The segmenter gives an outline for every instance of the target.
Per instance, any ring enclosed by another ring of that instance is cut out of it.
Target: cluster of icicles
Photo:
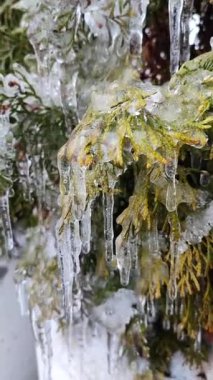
[[[85,169],[79,168],[81,181],[78,185],[78,190],[75,189],[75,194],[82,198],[81,203],[80,217],[78,214],[80,210],[75,210],[75,221],[72,222],[71,227],[67,227],[63,236],[63,247],[61,255],[61,262],[68,278],[65,282],[65,288],[69,289],[73,280],[70,275],[73,271],[78,272],[80,268],[78,258],[81,251],[87,253],[90,249],[90,241],[91,227],[90,223],[92,202],[86,203],[86,189],[82,182],[85,175]],[[188,59],[190,54],[189,37],[189,21],[192,14],[193,4],[193,0],[169,0],[169,14],[170,36],[171,45],[170,48],[170,62],[171,74],[177,71],[180,63]],[[133,262],[137,263],[137,241],[133,236],[129,236],[128,240],[123,239],[122,235],[116,239],[116,251],[118,267],[121,273],[121,281],[124,285],[128,283],[130,269]],[[143,29],[145,23],[149,0],[132,0],[131,5],[137,16],[132,18],[130,22],[130,46],[133,42],[135,49],[133,53],[140,58],[141,53],[143,36]],[[111,192],[108,194],[103,194],[104,222],[106,258],[107,262],[111,261],[113,257],[113,206],[114,202],[113,197],[114,182],[111,187]],[[13,249],[13,237],[9,213],[9,190],[0,198],[1,217],[8,252]],[[176,162],[166,171],[169,181],[167,192],[167,207],[168,211],[174,211],[176,208],[175,172],[176,168]],[[31,163],[26,155],[26,158],[19,162],[19,166],[20,180],[26,188],[25,192],[29,194],[29,171]],[[70,184],[70,168],[64,168],[61,172],[64,181]],[[62,101],[65,117],[67,113],[67,101],[69,104],[69,99]],[[5,129],[5,117],[1,115],[1,128]],[[32,37],[32,43],[37,51],[45,53],[40,46],[36,47]],[[64,251],[71,252],[74,260],[67,255]],[[33,161],[38,164],[39,157],[33,157]],[[61,88],[62,93],[67,93],[66,88]],[[48,7],[52,7],[51,3],[47,2]],[[65,299],[71,299],[69,294]],[[6,122],[9,126],[9,117]],[[63,2],[60,2],[59,7],[60,8]],[[34,178],[40,178],[40,174]],[[43,196],[45,191],[41,190]],[[61,64],[64,70],[63,61]],[[64,56],[63,51],[60,56]],[[32,35],[36,36],[36,32]],[[80,231],[79,222],[81,226]]]
[[[189,21],[192,14],[193,4],[193,0],[169,0],[169,14],[170,36],[171,45],[170,48],[170,61],[171,75],[178,70],[179,64],[187,60],[190,56],[189,35],[190,31],[189,26]],[[130,25],[130,45],[133,44],[135,49],[133,53],[140,57],[142,46],[143,34],[142,30],[145,24],[147,10],[149,4],[149,0],[137,0],[131,1],[131,6],[137,16],[132,18]],[[13,243],[10,218],[9,217],[9,202],[8,200],[9,192],[6,192],[1,198],[1,216],[7,248],[10,251],[13,247]],[[29,174],[30,166],[32,163],[27,156],[19,162],[19,168],[20,180],[23,184],[25,192],[29,195],[30,193],[29,189],[30,183]],[[104,209],[109,210],[108,214],[111,214],[113,207],[112,195],[106,195],[104,201]],[[109,235],[109,239],[107,238],[106,248],[108,260],[112,254],[112,249],[110,241],[112,241],[113,235]],[[131,244],[129,244],[125,247],[122,245],[120,240],[117,241],[117,246],[121,245],[120,249],[129,252],[131,249]],[[5,117],[0,114],[1,130],[6,132],[5,123]],[[35,186],[36,189],[39,188],[39,198],[41,198],[40,193],[44,193],[43,189],[45,180],[40,183],[39,181],[39,186]],[[110,230],[110,228],[112,221],[110,217],[105,218],[106,231]],[[43,51],[40,46],[35,47],[35,42],[32,35],[30,39],[36,51],[39,50],[40,56]],[[167,192],[175,193],[174,181],[172,179]],[[39,157],[32,157],[36,167],[40,166],[39,161]],[[61,78],[61,92],[65,94],[67,93],[66,88],[63,88],[63,82]],[[64,107],[64,103],[62,100],[62,106],[64,109],[65,117],[67,113],[67,101]],[[55,6],[49,2],[43,1],[48,7]],[[40,178],[41,171],[39,168],[39,176],[35,175],[35,178]],[[76,79],[73,82],[74,88],[76,84]],[[168,199],[175,199],[175,197],[168,197]],[[116,3],[114,8],[119,7]],[[39,57],[39,67],[41,63]],[[73,100],[76,97],[72,95]],[[9,117],[7,122],[9,126]],[[44,172],[42,178],[46,175]],[[171,208],[168,204],[168,210]],[[75,78],[77,78],[75,72]]]
[[[65,216],[69,208],[71,217],[62,217],[57,227],[57,236],[59,260],[62,272],[63,287],[64,293],[64,305],[67,317],[69,320],[72,301],[72,292],[73,284],[80,270],[80,265],[79,261],[81,253],[86,254],[90,252],[92,206],[94,199],[88,201],[88,197],[86,185],[86,178],[87,172],[86,167],[81,167],[76,162],[71,164],[63,159],[59,159],[59,168],[61,184],[63,191],[62,199],[64,211],[62,212]],[[138,247],[139,243],[137,235],[130,232],[127,238],[122,233],[115,239],[114,238],[114,192],[116,184],[119,178],[111,177],[108,173],[108,192],[103,192],[102,196],[104,229],[105,252],[106,261],[110,267],[115,257],[117,263],[117,267],[120,273],[120,281],[123,286],[127,286],[129,282],[131,270],[138,271]],[[177,208],[176,195],[176,183],[177,157],[175,156],[165,167],[165,174],[168,180],[166,199],[166,206],[169,213],[176,212]],[[170,235],[171,240],[170,243],[171,256],[173,265],[171,269],[171,285],[170,298],[175,299],[177,294],[175,274],[175,263],[178,253],[178,245],[172,233]],[[148,243],[150,253],[154,256],[159,256],[160,252],[157,222],[151,231]],[[62,232],[61,234],[61,225],[63,225]],[[115,253],[114,250],[114,240],[115,240]],[[172,229],[172,220],[171,222],[171,231]]]

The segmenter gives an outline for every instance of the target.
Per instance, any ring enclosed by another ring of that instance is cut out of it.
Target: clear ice
[[[57,252],[58,254],[59,264],[61,271],[62,284],[63,300],[64,311],[66,320],[69,322],[72,320],[72,299],[74,276],[74,266],[72,254],[71,235],[71,228],[69,223],[64,226],[63,233],[60,234],[60,220],[56,229]]]
[[[176,156],[170,160],[169,163],[165,165],[165,173],[167,177],[168,181],[166,196],[166,207],[169,212],[172,212],[176,210],[177,208],[176,188],[176,180],[177,162],[177,158]]]
[[[114,199],[114,194],[112,193],[103,193],[103,207],[104,225],[104,229],[105,249],[105,255],[107,263],[111,263],[111,262],[113,258],[113,250],[114,238],[113,219]]]
[[[130,273],[131,267],[131,255],[130,251],[129,240],[124,239],[122,235],[120,234],[116,239],[115,246],[116,244],[116,254],[117,266],[119,270],[120,274],[120,279],[121,283],[123,286],[127,286],[129,282]]]
[[[169,18],[170,40],[170,71],[171,75],[177,72],[178,68],[179,68],[180,56],[180,52],[181,30],[181,18],[183,7],[183,1],[185,0],[169,0]]]
[[[147,8],[149,4],[150,0],[131,0],[131,5],[133,13],[134,11],[134,15],[132,18],[130,22],[130,51],[132,54],[141,58],[143,39],[143,28],[145,23],[147,12]],[[137,65],[137,59],[136,62],[132,61],[133,65]],[[141,65],[140,62],[139,65]]]
[[[189,42],[190,28],[190,20],[192,16],[193,6],[194,0],[183,0],[183,7],[181,21],[181,36],[180,55],[180,62],[181,64],[189,60],[190,58],[190,46]]]
[[[17,162],[17,166],[19,173],[19,180],[21,184],[23,189],[24,195],[29,201],[31,197],[31,184],[30,171],[31,161],[28,156],[29,155],[25,154],[22,159]]]
[[[83,214],[81,221],[80,233],[82,244],[82,252],[86,254],[89,253],[91,244],[91,219],[92,205],[92,201],[89,201]]]
[[[0,199],[0,213],[2,221],[3,226],[3,230],[5,238],[6,248],[8,252],[12,251],[13,247],[14,247],[14,243],[12,230],[10,217],[9,202],[9,190],[7,190],[5,194],[6,195],[1,196]]]

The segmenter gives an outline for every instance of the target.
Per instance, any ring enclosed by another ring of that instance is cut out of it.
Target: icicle
[[[82,248],[82,252],[85,254],[89,253],[91,244],[91,207],[92,201],[89,201],[87,205],[86,209],[83,214],[81,221],[81,234]]]
[[[48,374],[48,380],[51,380],[52,376],[51,375],[51,368],[52,350],[52,345],[51,328],[51,321],[47,321],[49,322],[45,322],[45,332],[46,340],[47,352],[47,356]]]
[[[176,299],[177,295],[177,261],[179,253],[178,248],[178,243],[180,236],[180,224],[179,219],[177,213],[173,212],[175,213],[171,213],[168,215],[168,219],[170,226],[170,278],[168,288],[168,292],[170,299],[174,301]]]
[[[28,284],[27,280],[24,280],[17,284],[16,289],[17,287],[18,300],[20,307],[20,311],[22,316],[26,316],[29,315],[29,303],[28,288]]]
[[[51,320],[47,320],[43,322],[41,322],[41,316],[40,309],[36,305],[32,310],[31,316],[31,320],[35,339],[36,343],[38,344],[41,351],[43,362],[43,375],[42,380],[50,380],[52,379],[51,372],[52,349],[51,325]]]
[[[74,267],[73,260],[71,252],[72,252],[71,241],[71,230],[70,225],[64,225],[63,232],[60,232],[60,224],[58,224],[56,228],[57,251],[61,272],[63,296],[63,300],[65,316],[66,319],[69,323],[72,319],[72,292],[74,277]]]
[[[17,166],[19,173],[19,180],[23,188],[24,195],[29,201],[31,198],[31,191],[30,170],[31,162],[27,154],[26,153],[22,159],[18,161]]]
[[[175,179],[177,168],[177,157],[175,156],[169,163],[165,165],[165,172],[167,177],[169,181],[167,188],[166,199],[166,207],[169,212],[175,211],[177,209],[176,190],[176,179]]]
[[[121,233],[117,238],[116,241],[116,252],[117,266],[119,270],[120,274],[120,279],[121,283],[123,286],[127,286],[129,282],[130,271],[131,267],[131,257],[130,252],[129,241],[124,239]]]
[[[82,243],[80,237],[80,227],[79,222],[80,221],[76,220],[72,223],[71,224],[71,233],[70,237],[71,241],[70,240],[71,248],[71,254],[73,259],[74,265],[74,273],[76,274],[80,272],[80,264],[79,259],[81,251]]]
[[[181,25],[181,17],[183,6],[183,0],[169,0],[169,17],[170,39],[170,71],[171,75],[178,71],[178,67],[179,69],[180,55],[180,47]]]
[[[77,277],[76,276],[75,281],[73,287],[73,316],[76,319],[81,317],[81,311],[82,301],[81,303],[82,297],[82,292],[80,283]]]
[[[154,219],[153,222],[152,230],[150,231],[148,240],[149,250],[150,254],[154,257],[158,257],[160,252],[159,243],[159,237],[158,232],[157,219]]]
[[[146,306],[147,315],[149,320],[155,318],[156,314],[156,308],[154,300],[152,298],[148,298],[150,299],[147,299]]]
[[[147,8],[149,4],[149,0],[131,0],[131,7],[134,13],[134,15],[131,19],[130,24],[130,51],[133,56],[137,56],[136,59],[136,61],[132,61],[133,66],[137,68],[138,63],[137,61],[137,57],[138,57],[140,63],[141,60],[142,47],[143,39],[143,29],[146,17],[147,12]],[[139,63],[140,67],[142,65]]]
[[[131,234],[128,239],[129,241],[130,252],[131,260],[131,268],[132,270],[137,272],[138,270],[138,236],[135,236]]]
[[[171,329],[171,323],[169,319],[168,318],[164,318],[163,321],[163,329],[167,331]]]
[[[190,28],[190,20],[192,15],[193,7],[194,0],[183,0],[183,7],[181,21],[181,30],[182,34],[181,49],[181,55],[180,60],[181,64],[189,60],[190,58],[190,46],[189,42]]]
[[[115,334],[114,333],[108,332],[107,336],[108,354],[108,371],[109,375],[112,375],[116,368],[117,363],[118,359],[119,347],[119,337]]]
[[[38,204],[39,213],[41,214],[42,209],[42,205],[45,200],[46,194],[46,185],[48,178],[48,174],[44,166],[44,152],[41,151],[40,154],[36,154],[32,156],[32,172],[31,176],[33,177],[33,181],[32,182],[36,196]]]
[[[176,196],[176,188],[175,179],[173,182],[169,182],[167,187],[166,198],[166,207],[169,212],[172,212],[176,210],[177,209]]]
[[[0,197],[0,213],[2,221],[4,234],[5,236],[6,249],[10,252],[13,249],[14,245],[12,229],[11,224],[9,206],[9,191],[8,189],[4,196],[3,194],[3,196]]]
[[[40,343],[42,352],[43,364],[43,379],[46,380],[50,380],[52,379],[51,372],[52,349],[52,345],[51,328],[51,321],[47,320],[48,321],[43,322],[43,324],[40,328],[39,335],[40,333]]]
[[[194,343],[194,347],[195,351],[199,351],[198,352],[201,350],[202,336],[202,331],[200,326],[199,325],[197,336]]]
[[[105,248],[105,256],[107,263],[111,264],[113,257],[113,241],[114,237],[113,220],[114,197],[113,193],[108,194],[104,193],[103,193],[103,208],[104,224],[104,228]]]
[[[60,88],[61,100],[61,104],[63,111],[67,128],[67,132],[70,133],[72,129],[73,125],[77,124],[78,120],[77,109],[77,93],[76,89],[77,83],[78,73],[77,71],[73,72],[74,62],[72,67],[65,62],[59,60],[60,68]],[[74,61],[74,56],[73,59]]]
[[[165,170],[166,176],[167,176],[169,180],[173,181],[176,174],[177,168],[177,156],[175,155],[165,166]]]
[[[169,297],[167,293],[166,300],[166,308],[165,312],[166,316],[173,316],[174,314],[174,300]]]

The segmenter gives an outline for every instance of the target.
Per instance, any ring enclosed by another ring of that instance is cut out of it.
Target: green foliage
[[[32,49],[26,36],[26,32],[20,25],[22,14],[19,10],[13,9],[13,5],[15,4],[16,0],[2,0],[0,7],[0,37],[1,35],[0,43],[0,54],[1,58],[0,63],[0,71],[4,74],[10,72],[12,68],[12,65],[14,62],[23,63],[26,54],[31,53]]]

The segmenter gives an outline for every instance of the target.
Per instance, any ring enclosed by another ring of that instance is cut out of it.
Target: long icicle
[[[57,250],[59,263],[61,271],[62,284],[63,300],[64,311],[67,322],[72,322],[72,292],[74,277],[74,269],[73,260],[71,252],[71,229],[69,224],[65,225],[62,233],[60,233],[59,223],[56,228],[56,232]]]
[[[183,8],[181,20],[181,35],[182,33],[180,52],[181,56],[180,57],[180,62],[181,64],[189,60],[190,58],[190,47],[189,43],[190,27],[190,20],[192,15],[194,0],[184,0],[183,3]]]
[[[114,237],[113,220],[114,199],[114,194],[112,193],[103,193],[103,208],[104,224],[104,228],[105,248],[105,256],[107,263],[111,263],[113,256],[113,241]]]
[[[12,249],[13,249],[14,245],[12,229],[11,224],[9,206],[9,191],[8,189],[4,195],[0,197],[0,213],[2,221],[3,226],[3,230],[5,237],[6,248],[9,253]]]
[[[180,48],[181,26],[181,18],[183,6],[183,0],[169,0],[169,18],[170,40],[170,71],[171,75],[178,71],[178,67],[179,69],[180,55]]]
[[[176,210],[177,209],[176,190],[176,180],[177,162],[177,156],[175,153],[175,155],[165,166],[165,173],[167,177],[169,182],[168,183],[166,197],[166,207],[169,212],[172,212]]]
[[[172,212],[174,213],[169,213],[168,218],[168,219],[170,226],[170,258],[171,256],[170,265],[170,279],[168,287],[168,293],[170,300],[174,301],[176,299],[177,295],[177,271],[178,249],[178,243],[180,236],[180,223],[178,217],[177,212]]]
[[[120,274],[120,279],[121,283],[123,286],[127,286],[129,282],[130,273],[131,267],[131,256],[130,251],[129,240],[126,240],[121,234],[117,237],[116,242],[116,252],[117,266],[119,270]]]
[[[141,58],[143,39],[143,29],[146,18],[147,12],[147,8],[149,4],[150,0],[131,0],[131,6],[133,13],[134,11],[134,15],[131,19],[130,26],[130,51],[133,56],[135,56],[135,59],[132,59],[132,63],[134,67],[141,66]]]
[[[81,222],[81,234],[82,248],[82,252],[85,254],[89,253],[91,244],[91,207],[92,201],[89,201],[85,210],[82,217]]]

